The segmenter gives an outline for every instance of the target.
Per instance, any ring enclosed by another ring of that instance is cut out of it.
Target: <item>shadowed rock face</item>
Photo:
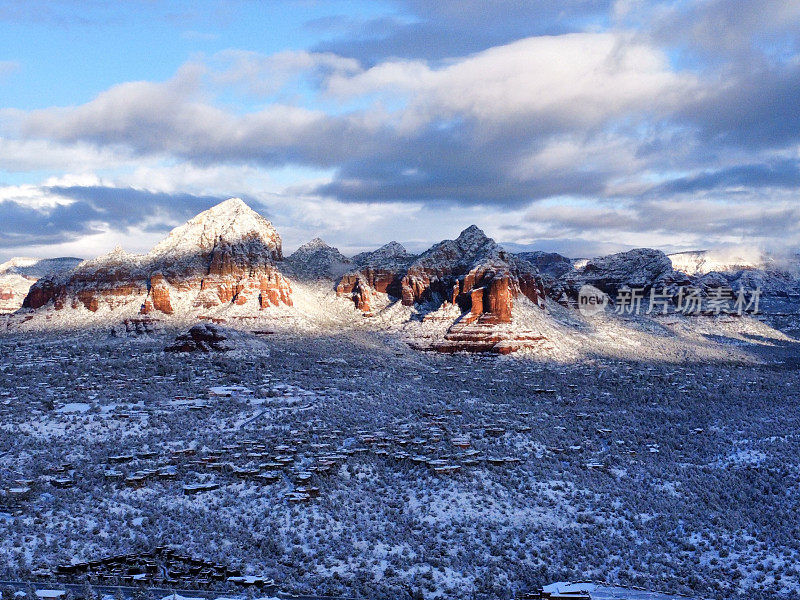
[[[285,260],[283,267],[286,273],[295,278],[302,280],[337,279],[352,268],[352,261],[346,257],[336,248],[329,245],[319,238],[315,238],[300,247]]]
[[[199,324],[192,327],[187,333],[177,336],[175,342],[163,350],[166,352],[204,352],[204,353],[229,351],[233,348],[224,342],[228,339],[217,326],[209,324]]]
[[[281,239],[270,223],[237,199],[231,199],[204,212],[172,232],[146,255],[132,255],[118,249],[108,255],[82,263],[73,271],[62,277],[39,280],[31,289],[22,306],[36,309],[51,303],[57,311],[67,306],[76,308],[82,305],[93,313],[104,307],[112,310],[138,301],[142,314],[156,313],[173,314],[176,300],[190,300],[191,307],[207,309],[231,303],[241,305],[251,302],[255,308],[292,304],[290,284],[281,274],[275,264],[282,259]]]

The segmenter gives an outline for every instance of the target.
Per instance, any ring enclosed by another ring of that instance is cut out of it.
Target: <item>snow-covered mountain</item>
[[[174,230],[146,254],[131,254],[120,249],[40,279],[27,292],[22,309],[6,321],[7,327],[29,322],[31,326],[90,324],[125,320],[212,320],[216,322],[253,323],[255,319],[280,319],[314,329],[322,324],[348,328],[360,323],[389,324],[409,330],[409,342],[418,347],[444,351],[473,350],[505,353],[539,344],[557,329],[551,311],[574,306],[581,286],[589,283],[614,297],[621,287],[677,290],[680,286],[761,288],[766,294],[791,300],[799,289],[797,276],[783,270],[753,267],[708,272],[703,265],[720,265],[703,253],[684,253],[676,259],[658,250],[644,248],[580,261],[544,252],[510,253],[473,224],[453,239],[443,240],[419,255],[411,255],[396,241],[349,258],[317,237],[283,259],[281,238],[271,223],[238,199],[230,199],[200,214]],[[6,270],[31,268],[35,265],[17,261]],[[368,322],[359,319],[363,316],[378,318]],[[674,268],[676,263],[693,273]],[[571,320],[568,309],[561,318]],[[15,272],[7,276],[24,277]]]
[[[70,257],[64,257],[49,259],[42,259],[23,257],[15,257],[0,265],[0,313],[12,313],[20,308],[31,286],[39,279],[43,277],[55,276],[71,270],[80,263],[81,259]]]
[[[747,269],[768,269],[773,261],[764,253],[741,249],[731,249],[729,250],[706,250],[679,252],[668,255],[674,269],[692,276],[701,276],[713,271],[717,272],[736,271]]]
[[[79,264],[72,272],[40,280],[31,288],[23,307],[35,309],[50,306],[55,310],[84,308],[91,312],[120,310],[127,315],[136,314],[186,312],[209,309],[228,305],[247,306],[256,311],[270,306],[291,305],[291,288],[274,264],[282,258],[281,239],[271,223],[250,208],[240,199],[232,198],[201,213],[183,225],[176,228],[161,242],[145,255],[130,254],[119,248],[108,254]]]
[[[346,257],[336,248],[329,245],[321,239],[317,237],[301,246],[285,260],[284,268],[287,274],[300,279],[318,279],[323,278],[336,279],[352,268],[352,260]]]
[[[352,263],[360,267],[378,266],[385,267],[393,265],[399,267],[407,266],[417,258],[416,255],[410,254],[403,245],[395,241],[391,241],[376,250],[359,253],[352,257]]]
[[[266,257],[278,261],[282,259],[282,243],[279,234],[268,220],[250,208],[245,202],[238,198],[231,198],[197,215],[186,223],[174,229],[147,254],[150,260],[180,260],[186,256],[200,256],[209,253],[222,246],[237,247],[252,256]]]
[[[752,289],[759,288],[766,296],[787,297],[800,294],[800,258],[797,254],[779,257],[766,252],[743,248],[732,248],[675,253],[668,256],[675,270],[687,274],[701,287],[710,287],[722,285],[735,289]]]
[[[0,275],[13,274],[20,275],[35,280],[43,277],[50,276],[68,271],[74,268],[83,259],[72,257],[63,257],[43,259],[24,257],[14,257],[0,265]]]

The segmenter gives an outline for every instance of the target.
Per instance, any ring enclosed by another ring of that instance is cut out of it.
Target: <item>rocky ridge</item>
[[[168,315],[174,312],[176,302],[197,309],[208,309],[231,304],[262,309],[270,306],[291,305],[291,287],[275,265],[282,259],[281,238],[270,223],[239,199],[230,199],[198,215],[185,224],[175,229],[146,255],[132,255],[118,248],[107,255],[83,262],[67,274],[40,280],[31,289],[23,304],[27,308],[37,309],[50,304],[57,310],[82,306],[94,313],[104,307],[112,311],[123,306],[138,305],[142,314],[157,312]]]
[[[360,269],[344,275],[337,286],[337,294],[352,298],[356,308],[369,315],[371,310],[371,298],[374,292],[385,293],[398,299],[406,306],[449,303],[459,307],[469,322],[480,319],[485,322],[507,323],[511,321],[511,310],[514,298],[522,294],[538,305],[543,302],[543,287],[534,266],[506,252],[494,241],[473,225],[466,229],[455,239],[440,242],[416,258],[410,257],[399,244],[379,249],[379,255],[389,255],[386,262],[373,259]]]
[[[419,339],[415,346],[442,352],[459,351],[505,353],[549,343],[538,330],[546,331],[552,313],[540,313],[547,297],[569,307],[575,305],[580,287],[589,283],[615,298],[622,287],[676,291],[687,284],[704,288],[737,284],[788,297],[800,292],[800,279],[792,272],[766,266],[688,274],[676,268],[672,258],[655,249],[639,249],[586,260],[573,260],[554,253],[537,252],[509,253],[473,224],[451,240],[443,240],[418,256],[410,253],[396,241],[349,258],[317,237],[284,260],[281,239],[274,227],[240,200],[232,198],[204,212],[174,230],[147,254],[130,254],[119,248],[104,256],[82,262],[73,269],[42,278],[30,288],[18,317],[8,317],[7,328],[44,315],[40,321],[70,322],[74,316],[89,324],[93,315],[127,322],[120,335],[144,335],[170,317],[219,323],[276,316],[296,322],[354,325],[357,315],[374,316],[375,327],[400,325]],[[296,306],[292,311],[275,313],[264,309]]]
[[[301,246],[284,261],[283,270],[290,276],[303,280],[336,279],[352,268],[352,261],[341,253],[338,249],[329,245],[320,238],[315,238]]]
[[[56,276],[71,270],[80,263],[81,259],[70,257],[65,257],[50,259],[41,259],[22,257],[16,257],[0,264],[0,314],[12,313],[22,307],[25,298],[33,284],[40,278]]]

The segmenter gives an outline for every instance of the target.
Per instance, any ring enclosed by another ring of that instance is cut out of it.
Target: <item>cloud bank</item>
[[[42,210],[6,205],[14,229],[0,243],[14,246],[94,232],[97,222],[124,232],[130,226],[161,227],[147,222],[148,213],[168,204],[187,214],[210,199],[240,193],[266,198],[265,204],[276,216],[292,214],[285,203],[332,205],[345,216],[347,204],[389,214],[394,204],[428,212],[442,223],[451,223],[454,212],[478,217],[511,243],[535,239],[586,239],[679,246],[732,243],[800,245],[795,192],[800,181],[800,53],[800,2],[738,2],[719,0],[664,3],[582,1],[522,3],[509,0],[504,11],[481,2],[400,2],[398,14],[377,18],[333,17],[308,23],[308,28],[336,34],[310,48],[265,54],[237,48],[192,57],[166,81],[122,81],[80,105],[6,112],[0,120],[0,143],[12,151],[0,159],[0,168],[23,168],[32,147],[40,148],[57,165],[72,148],[80,151],[93,171],[101,156],[113,156],[121,163],[109,174],[111,195],[100,200],[101,188],[47,190],[73,202],[52,207],[45,223]],[[287,181],[269,194],[231,178],[228,188],[215,174],[213,184],[177,189],[163,177],[137,197],[130,172],[139,160],[173,174],[177,164],[197,172],[262,171]],[[127,201],[141,208],[122,215],[112,207]]]

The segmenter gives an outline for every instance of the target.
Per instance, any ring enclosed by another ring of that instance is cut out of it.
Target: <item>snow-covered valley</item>
[[[775,339],[757,358],[773,364],[760,365],[718,360],[646,361],[600,357],[558,361],[521,355],[502,357],[439,354],[415,351],[390,331],[290,332],[233,335],[236,349],[220,354],[165,354],[162,349],[179,329],[133,337],[111,337],[108,332],[6,335],[0,338],[2,361],[0,468],[3,484],[2,579],[28,578],[33,571],[166,545],[187,554],[274,579],[283,591],[390,599],[410,592],[429,598],[502,598],[555,581],[594,579],[713,598],[771,598],[799,594],[798,497],[800,490],[800,439],[797,435],[798,370],[796,344]]]

